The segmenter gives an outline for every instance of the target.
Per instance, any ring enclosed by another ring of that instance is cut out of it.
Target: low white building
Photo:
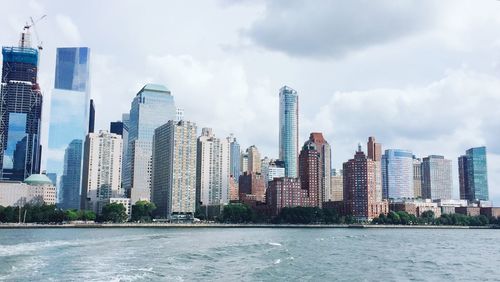
[[[42,174],[33,174],[27,178],[26,178],[24,182],[12,181],[0,181],[0,206],[24,206],[25,204],[42,205],[40,204],[55,205],[56,203],[56,188],[48,177]]]
[[[123,205],[125,207],[129,220],[131,217],[131,202],[130,198],[109,198],[104,204],[118,203]],[[103,204],[100,208],[101,212],[102,210],[102,206],[104,206]]]

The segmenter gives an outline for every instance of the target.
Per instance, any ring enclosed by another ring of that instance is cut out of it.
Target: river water
[[[0,280],[9,281],[189,281],[197,280],[210,281],[321,281],[404,281],[408,280],[431,281],[443,281],[500,280],[500,230],[368,229],[302,229],[270,228],[266,229],[236,228],[226,229],[206,228],[130,229],[42,229],[10,230],[0,229]]]

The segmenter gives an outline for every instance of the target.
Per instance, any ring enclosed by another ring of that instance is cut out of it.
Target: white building
[[[280,178],[285,177],[285,170],[284,165],[279,165],[276,160],[271,160],[269,163],[267,170],[267,174],[266,178],[267,182],[272,181],[276,178]]]
[[[332,170],[330,186],[331,184],[331,189],[330,193],[331,197],[330,201],[343,201],[343,172],[342,170],[336,171],[338,170],[334,169]]]
[[[101,209],[102,202],[107,202],[110,198],[121,197],[121,178],[122,156],[122,146],[123,144],[121,136],[101,129],[100,133],[89,133],[86,138],[84,148],[84,156],[82,176],[82,209],[92,210],[98,214]]]
[[[125,198],[119,197],[121,198],[110,198],[105,201],[104,204],[109,204],[116,203],[121,204],[125,207],[129,220],[131,217],[131,203],[130,198]]]
[[[0,181],[0,206],[23,206],[26,204],[42,205],[40,204],[55,205],[56,203],[56,188],[48,177],[42,174],[31,174],[24,182],[10,181]]]
[[[157,207],[157,211],[160,216],[170,219],[181,218],[192,218],[195,212],[196,200],[196,177],[197,145],[196,126],[194,122],[184,121],[177,122],[172,120],[167,123],[157,128],[155,131],[153,139],[152,182],[151,198]]]
[[[220,139],[215,137],[211,128],[203,128],[202,133],[197,142],[197,166],[196,175],[197,203],[204,205],[217,205],[229,203],[229,196],[230,160],[230,145],[227,138]]]

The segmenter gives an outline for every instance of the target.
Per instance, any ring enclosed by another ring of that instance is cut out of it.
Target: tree
[[[253,217],[253,213],[252,209],[248,206],[244,204],[229,204],[225,206],[224,207],[222,214],[221,221],[227,223],[244,223],[251,222],[251,221]]]
[[[96,215],[93,211],[87,210],[80,210],[78,213],[78,218],[79,220],[90,221],[94,221],[96,219]]]
[[[401,222],[400,216],[396,213],[397,212],[392,211],[388,214],[387,219],[388,223],[391,224],[400,224]]]
[[[157,209],[154,203],[147,201],[137,201],[132,207],[132,213],[131,217],[133,221],[150,222],[153,216],[153,211]]]
[[[105,205],[102,210],[101,216],[101,220],[104,221],[110,221],[116,223],[121,223],[126,221],[128,217],[126,213],[126,208],[120,203],[111,203]]]
[[[65,220],[69,221],[73,221],[78,220],[78,218],[79,216],[77,211],[72,209],[70,210],[66,210],[65,213]]]
[[[411,223],[411,219],[409,214],[407,212],[403,211],[398,211],[397,214],[399,216],[400,220],[400,224],[407,225]]]

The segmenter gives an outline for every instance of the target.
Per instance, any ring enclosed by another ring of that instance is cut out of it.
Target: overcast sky
[[[38,17],[46,13],[47,18],[38,24],[37,29],[44,46],[40,64],[39,76],[46,106],[49,102],[54,79],[56,47],[86,46],[91,48],[91,65],[92,96],[96,103],[96,129],[108,129],[110,121],[119,120],[122,113],[129,111],[132,99],[146,82],[165,84],[172,92],[177,106],[185,109],[185,118],[197,123],[199,127],[212,127],[219,138],[234,132],[243,148],[255,144],[264,155],[274,158],[278,155],[278,89],[286,84],[299,92],[300,143],[304,142],[312,131],[323,132],[332,147],[333,167],[337,168],[354,154],[358,142],[365,144],[369,135],[375,136],[385,149],[392,148],[410,149],[419,157],[440,153],[453,161],[454,193],[458,196],[457,157],[470,147],[486,145],[488,149],[489,188],[491,198],[500,205],[500,46],[500,1],[493,0],[447,1],[400,0],[328,1],[231,1],[227,0],[201,1],[24,1],[0,0],[0,44],[6,46],[17,45],[19,34],[29,16]]]

